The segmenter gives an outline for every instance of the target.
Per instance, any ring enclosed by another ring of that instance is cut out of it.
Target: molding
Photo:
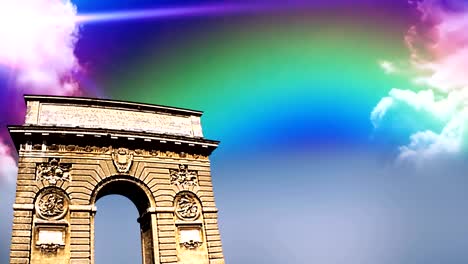
[[[95,212],[97,211],[97,207],[93,205],[69,205],[69,210],[77,212],[75,211],[91,212]]]
[[[27,210],[31,211],[34,210],[34,204],[15,204],[17,203],[13,204],[13,209],[16,210]]]
[[[111,154],[111,157],[115,163],[116,152],[121,149],[125,149],[131,157],[131,161],[144,161],[148,158],[172,158],[183,159],[193,161],[209,161],[208,156],[200,154],[181,152],[167,151],[169,150],[164,151],[153,149],[143,149],[139,148],[133,149],[121,148],[114,148],[110,145],[106,147],[100,147],[87,145],[87,146],[52,144],[48,145],[42,144],[29,145],[29,148],[22,143],[19,150],[23,153],[40,153],[42,158],[45,152],[49,152],[54,153],[54,157],[59,160],[62,156],[60,154],[66,155],[71,153],[107,155]],[[76,159],[81,157],[72,157]],[[86,159],[90,159],[87,155]]]
[[[154,210],[154,212],[159,213],[169,212],[172,213],[174,212],[174,207],[159,207],[153,208],[154,207],[150,208],[148,208]]]
[[[141,219],[143,218],[147,215],[149,214],[166,213],[173,213],[174,211],[174,207],[150,207],[146,209],[146,211],[137,219]]]
[[[27,126],[8,126],[9,132],[12,134],[24,134],[30,133],[31,135],[37,133],[39,134],[48,133],[50,137],[54,134],[61,135],[89,135],[94,137],[94,135],[107,136],[119,138],[125,138],[144,139],[154,141],[158,141],[177,142],[202,146],[203,147],[218,147],[220,141],[205,139],[206,138],[180,136],[168,134],[153,133],[133,131],[124,131],[109,129],[91,128],[77,127],[65,127],[43,126],[36,126],[31,125]]]
[[[203,207],[203,213],[218,213],[218,208],[214,207]]]
[[[70,225],[68,221],[64,219],[58,220],[48,220],[36,219],[35,218],[34,223],[37,226],[34,228],[39,228],[45,226],[64,226],[66,227]]]
[[[166,112],[178,114],[189,115],[201,116],[203,113],[203,111],[189,109],[185,108],[165,106],[161,105],[140,103],[120,100],[99,99],[95,98],[85,97],[75,97],[53,96],[37,95],[25,94],[24,98],[26,102],[33,101],[37,101],[40,103],[52,103],[78,105],[85,106],[89,105],[98,106],[109,107],[117,109],[128,109],[133,110],[137,109],[148,110],[152,112],[158,112],[166,113]]]
[[[188,221],[182,220],[175,220],[175,225],[178,226],[185,226],[196,225],[198,226],[203,225],[203,221],[201,220]]]

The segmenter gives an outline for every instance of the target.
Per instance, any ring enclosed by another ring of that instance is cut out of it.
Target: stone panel
[[[30,124],[49,125],[57,125],[74,127],[77,126],[91,128],[108,128],[120,130],[132,130],[159,133],[164,133],[188,136],[193,136],[192,122],[191,118],[144,112],[131,111],[127,111],[120,109],[115,109],[92,107],[47,104],[43,103],[40,108],[39,117],[37,123],[30,120]]]

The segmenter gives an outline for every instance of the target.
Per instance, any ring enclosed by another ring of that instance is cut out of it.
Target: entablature
[[[193,153],[208,156],[217,148],[219,141],[205,139],[163,134],[104,129],[69,128],[50,126],[40,126],[26,125],[24,126],[8,126],[9,132],[18,151],[20,150],[22,145],[38,146],[47,143],[47,145],[73,145],[85,147],[86,146],[107,146],[124,147],[134,149],[155,149],[163,151],[172,151],[182,153]]]

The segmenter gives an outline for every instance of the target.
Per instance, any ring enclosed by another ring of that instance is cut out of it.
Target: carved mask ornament
[[[47,180],[50,185],[56,185],[58,181],[70,181],[70,174],[71,164],[61,164],[58,160],[54,158],[48,163],[44,163],[37,166],[36,171],[36,180]]]
[[[132,164],[133,158],[133,153],[131,153],[128,149],[124,148],[120,148],[115,150],[112,152],[112,157],[114,164],[119,172],[122,173],[127,173],[129,170]]]

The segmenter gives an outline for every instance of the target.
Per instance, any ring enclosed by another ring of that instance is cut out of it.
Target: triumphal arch
[[[94,264],[94,221],[97,210],[95,206],[97,199],[110,194],[119,194],[128,197],[138,208],[142,248],[143,264],[173,263],[188,264],[224,264],[211,178],[209,156],[220,142],[204,139],[200,120],[202,112],[185,109],[127,102],[85,98],[41,96],[25,96],[27,112],[24,126],[10,126],[9,131],[19,153],[17,186],[10,257],[10,263],[53,264],[65,263],[80,264]]]

